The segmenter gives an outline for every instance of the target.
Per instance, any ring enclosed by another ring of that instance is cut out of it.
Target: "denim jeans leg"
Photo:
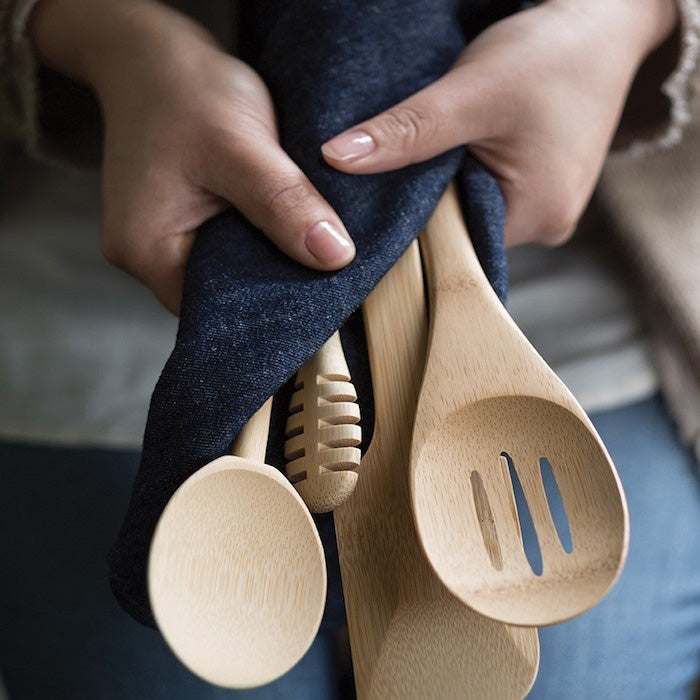
[[[11,700],[227,700],[291,700],[313,698],[333,700],[337,697],[333,634],[320,634],[303,660],[285,676],[270,685],[248,691],[232,691],[214,687],[195,677],[175,659],[158,633],[133,621],[116,604],[107,581],[106,552],[118,526],[140,456],[132,451],[56,448],[0,443],[0,665],[0,673]]]
[[[660,399],[656,398],[602,413],[592,417],[619,471],[630,507],[631,539],[627,564],[617,584],[604,600],[591,611],[569,622],[540,630],[541,662],[539,676],[529,698],[560,700],[587,700],[594,698],[621,700],[671,700],[690,697],[691,687],[700,670],[700,490],[694,461],[689,451],[683,447]]]

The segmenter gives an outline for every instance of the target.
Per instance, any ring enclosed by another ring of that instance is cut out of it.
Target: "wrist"
[[[626,10],[630,17],[634,16],[639,33],[640,39],[639,46],[643,59],[667,39],[671,35],[679,20],[678,0],[646,0],[642,2],[627,2]]]
[[[104,85],[129,64],[138,64],[169,53],[173,49],[185,52],[192,45],[215,47],[216,41],[206,30],[186,16],[154,0],[40,0],[33,9],[27,28],[28,35],[43,63],[55,70],[90,85],[99,93]]]
[[[549,0],[550,3],[573,14],[572,22],[591,22],[590,31],[607,42],[609,47],[621,49],[623,53],[631,62],[637,65],[670,36],[679,21],[678,0]]]

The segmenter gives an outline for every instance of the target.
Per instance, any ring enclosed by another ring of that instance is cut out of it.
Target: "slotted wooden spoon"
[[[483,615],[513,624],[538,626],[561,622],[589,609],[607,592],[621,571],[628,547],[628,515],[622,487],[608,453],[583,409],[518,329],[494,293],[481,268],[467,234],[454,186],[449,186],[421,238],[430,293],[431,317],[428,357],[416,414],[411,455],[411,495],[417,530],[424,552],[438,576],[453,594]],[[541,575],[535,575],[525,555],[506,461],[509,456],[519,476],[538,538],[543,567]],[[574,546],[570,554],[565,551],[553,521],[541,476],[540,461],[548,458],[563,501]]]
[[[408,490],[409,446],[427,339],[427,318],[418,248],[415,242],[365,302],[364,308],[375,403],[375,424],[372,442],[361,464],[361,477],[351,498],[334,513],[357,692],[359,700],[477,698],[481,700],[513,700],[524,696],[535,679],[538,663],[537,630],[507,626],[480,616],[452,596],[434,575],[421,553],[413,525]]]
[[[264,464],[272,398],[251,418],[234,443],[232,456],[224,456],[206,465],[183,483],[166,506],[155,531],[149,555],[148,584],[151,606],[159,628],[175,655],[194,673],[214,684],[232,688],[248,688],[268,683],[286,672],[306,653],[318,630],[326,598],[326,567],[320,538],[306,506],[285,477],[275,468]]]

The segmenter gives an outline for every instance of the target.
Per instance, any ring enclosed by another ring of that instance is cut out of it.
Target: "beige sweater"
[[[614,223],[614,232],[629,260],[629,270],[636,283],[640,301],[646,310],[652,333],[652,340],[664,394],[678,424],[684,441],[694,446],[696,456],[700,462],[700,120],[694,119],[687,129],[682,146],[646,156],[642,168],[637,161],[622,157],[609,158],[601,180],[598,200]],[[700,101],[696,97],[695,114],[700,108]]]
[[[694,103],[700,102],[693,89],[699,48],[700,14],[698,0],[678,0],[683,23],[671,51],[675,51],[675,67],[660,87],[644,80],[645,68],[640,71],[639,85],[633,90],[620,133],[620,142],[627,144],[626,155],[610,158],[603,175],[598,199],[614,223],[615,236],[629,257],[631,274],[648,311],[663,389],[686,441],[694,446],[700,459],[700,235],[700,125],[691,119]],[[20,140],[30,152],[45,159],[78,162],[98,161],[101,123],[98,107],[89,91],[38,66],[23,29],[36,0],[0,0],[0,132]],[[643,166],[632,156],[645,155]],[[649,74],[654,72],[652,64],[663,57],[649,61]],[[202,14],[201,2],[195,14]]]

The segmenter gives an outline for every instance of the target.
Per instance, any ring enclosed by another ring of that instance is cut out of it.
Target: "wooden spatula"
[[[148,586],[152,609],[160,631],[177,657],[196,674],[214,684],[232,688],[247,688],[268,683],[286,672],[306,653],[318,630],[326,598],[326,567],[320,538],[306,506],[282,473],[264,463],[271,406],[270,398],[243,429],[233,446],[234,456],[224,456],[203,467],[182,484],[170,500],[159,521],[151,545],[148,569]]]
[[[365,302],[364,313],[368,340],[376,414],[373,440],[360,466],[361,475],[352,498],[334,512],[358,698],[445,699],[455,698],[514,699],[524,696],[534,680],[538,663],[538,646],[536,630],[509,627],[480,616],[454,598],[435,577],[420,551],[412,520],[408,488],[409,449],[427,338],[427,322],[421,269],[417,246],[413,244]]]
[[[454,186],[448,188],[421,239],[430,292],[431,326],[428,357],[417,409],[411,454],[411,495],[418,534],[425,553],[437,575],[452,593],[483,615],[514,624],[539,626],[562,621],[590,609],[610,588],[622,569],[628,545],[628,513],[620,481],[603,443],[580,405],[521,333],[492,290],[480,266],[465,229]],[[524,553],[507,462],[513,465],[524,491],[541,550],[543,571],[536,575]],[[573,551],[567,552],[554,524],[541,472],[545,458],[551,466],[568,519]]]

